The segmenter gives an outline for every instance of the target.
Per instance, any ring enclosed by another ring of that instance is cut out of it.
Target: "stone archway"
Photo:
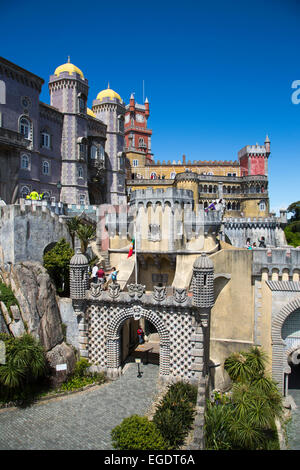
[[[160,376],[167,379],[170,373],[170,341],[169,334],[163,322],[156,312],[138,305],[134,305],[127,308],[123,309],[116,313],[108,326],[107,335],[107,371],[109,376],[114,377],[120,375],[121,371],[121,353],[120,349],[121,339],[121,328],[123,324],[127,319],[132,318],[138,320],[142,317],[151,322],[158,332],[160,340],[160,351],[159,372]]]
[[[282,337],[282,328],[285,321],[291,313],[300,308],[300,297],[299,297],[285,305],[275,317],[272,323],[272,377],[278,384],[280,391],[284,394],[284,374],[289,374],[291,370],[288,361],[288,357],[291,351],[285,349],[286,344]]]

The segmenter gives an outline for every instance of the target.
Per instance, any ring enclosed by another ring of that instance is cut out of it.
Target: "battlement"
[[[285,272],[290,276],[292,276],[296,270],[300,274],[300,248],[295,248],[288,246],[273,248],[259,248],[252,251],[253,255],[252,275],[256,276],[260,276],[264,270],[268,275],[272,275],[275,269],[279,277]]]
[[[169,200],[175,203],[180,201],[181,202],[192,203],[193,199],[193,191],[184,189],[179,189],[171,187],[164,189],[155,189],[151,188],[147,189],[136,190],[131,193],[130,204],[141,202],[156,202]]]
[[[260,145],[256,144],[257,145],[248,145],[242,148],[238,153],[238,157],[239,159],[245,156],[250,155],[257,155],[266,156],[267,152],[267,151],[264,145]]]

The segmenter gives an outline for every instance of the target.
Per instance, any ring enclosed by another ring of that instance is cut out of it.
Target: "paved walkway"
[[[38,403],[26,409],[8,409],[0,410],[0,450],[53,450],[57,449],[64,450],[112,450],[110,431],[125,418],[133,414],[144,415],[149,409],[157,392],[158,372],[158,366],[154,364],[141,365],[142,377],[137,379],[137,364],[127,364],[125,373],[116,381],[103,385],[98,388],[60,398]]]
[[[291,420],[288,424],[287,428],[288,444],[287,448],[290,450],[300,450],[300,389],[289,389],[288,394],[292,396],[292,397],[297,408],[293,408],[291,414]]]

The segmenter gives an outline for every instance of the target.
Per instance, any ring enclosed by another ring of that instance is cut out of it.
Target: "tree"
[[[46,252],[43,258],[44,262],[44,266],[48,272],[55,285],[58,292],[62,295],[69,296],[69,272],[70,260],[74,254],[73,250],[63,237],[52,249]]]
[[[72,247],[74,251],[75,245],[75,236],[78,228],[80,224],[80,221],[78,217],[76,216],[66,221],[67,226],[71,237],[72,243]]]
[[[282,398],[274,381],[266,375],[265,369],[267,361],[266,353],[256,346],[249,350],[231,354],[225,361],[224,367],[233,382],[230,394],[230,401],[225,402],[222,398],[216,402],[208,405],[205,418],[206,440],[209,449],[228,449],[255,450],[273,448],[278,448],[278,442],[275,419],[281,419],[283,415]]]
[[[287,210],[288,213],[292,213],[293,214],[290,220],[291,222],[295,221],[299,221],[300,219],[300,201],[299,201],[291,203],[288,207]]]
[[[298,202],[291,203],[286,211],[293,214],[284,230],[287,242],[290,245],[296,247],[300,246],[300,201],[296,201]]]
[[[24,396],[24,392],[28,391],[31,385],[35,383],[37,379],[46,375],[46,361],[44,349],[40,343],[32,336],[28,334],[15,338],[3,333],[0,337],[5,343],[6,353],[6,360],[5,364],[0,365],[0,387],[2,397],[8,398],[14,396]]]
[[[81,247],[81,251],[84,255],[85,254],[87,250],[89,241],[93,238],[95,237],[96,232],[96,228],[93,226],[85,224],[80,223],[77,229],[76,233],[79,239],[80,239]]]

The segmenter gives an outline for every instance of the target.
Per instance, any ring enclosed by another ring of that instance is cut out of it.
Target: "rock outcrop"
[[[2,321],[13,336],[19,336],[25,332],[29,333],[40,340],[46,351],[46,355],[50,365],[51,369],[55,370],[55,365],[66,363],[68,366],[68,372],[71,372],[75,364],[75,353],[72,347],[66,344],[64,340],[61,317],[56,298],[56,293],[55,288],[46,270],[40,263],[27,261],[11,265],[11,269],[5,269],[4,265],[0,266],[0,277],[3,283],[10,287],[18,303],[18,306],[12,306],[8,310],[3,302],[0,302],[0,308],[2,312]]]

